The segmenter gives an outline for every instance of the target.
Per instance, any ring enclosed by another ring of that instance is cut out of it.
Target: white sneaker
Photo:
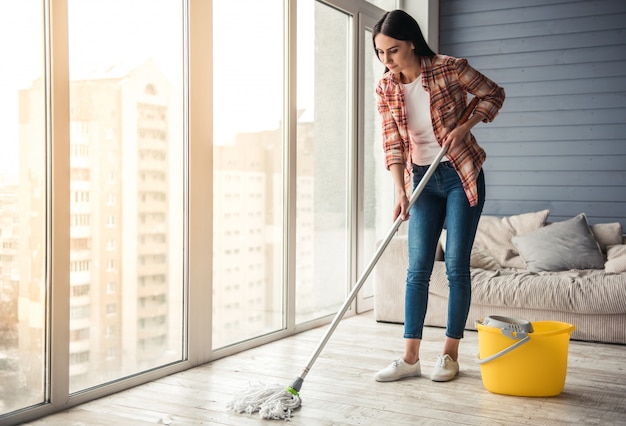
[[[448,354],[438,356],[436,363],[431,374],[431,381],[442,382],[449,381],[453,379],[458,375],[459,371],[459,366],[458,361],[454,361]]]
[[[402,356],[392,362],[389,366],[376,373],[375,380],[381,382],[387,382],[394,381],[409,377],[416,377],[421,375],[421,370],[419,360],[414,364],[406,363]]]

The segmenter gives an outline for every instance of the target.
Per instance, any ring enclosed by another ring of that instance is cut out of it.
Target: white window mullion
[[[53,407],[66,404],[69,392],[69,374],[70,272],[69,244],[70,210],[70,171],[69,84],[68,17],[66,0],[55,0],[47,2],[46,27],[46,112],[49,168],[48,203],[49,215],[47,236],[48,240],[48,307],[49,311],[47,356],[49,364],[49,401]]]
[[[188,157],[187,161],[188,171],[188,241],[187,248],[189,252],[187,260],[188,300],[189,305],[187,342],[189,361],[193,364],[200,364],[211,359],[212,333],[212,276],[213,266],[210,260],[213,249],[213,230],[212,226],[213,208],[213,201],[211,188],[213,184],[213,141],[213,56],[209,53],[213,51],[212,1],[196,0],[189,0],[188,20],[189,24],[189,76]]]
[[[294,330],[296,321],[296,252],[294,248],[296,244],[296,225],[297,175],[296,171],[297,155],[297,43],[297,2],[284,0],[284,23],[285,27],[283,68],[284,82],[284,108],[283,145],[285,150],[284,173],[285,192],[284,215],[285,219],[284,230],[284,259],[285,271],[283,275],[286,294],[285,302],[286,306],[286,330]]]

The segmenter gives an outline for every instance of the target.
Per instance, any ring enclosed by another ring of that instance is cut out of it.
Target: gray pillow
[[[571,219],[554,223],[522,235],[512,237],[512,241],[518,250],[522,258],[526,263],[529,271],[533,272],[548,271],[560,271],[574,269],[604,269],[604,258],[599,246],[587,222],[585,214],[582,213]]]

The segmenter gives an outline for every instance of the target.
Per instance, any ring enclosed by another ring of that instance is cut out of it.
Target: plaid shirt
[[[466,106],[468,92],[480,99],[473,113],[483,115],[483,122],[489,122],[493,120],[502,106],[505,96],[504,89],[469,65],[466,59],[440,55],[430,58],[421,58],[422,83],[425,90],[430,93],[430,109],[435,137],[441,146],[444,139],[444,129],[454,129]],[[409,139],[405,104],[404,89],[399,77],[388,71],[377,84],[376,92],[378,97],[377,106],[382,118],[383,146],[385,153],[385,164],[388,170],[392,164],[403,163],[407,168],[407,188],[410,188],[411,156],[411,144]],[[449,150],[446,155],[459,175],[470,205],[475,206],[478,201],[477,185],[476,181],[487,154],[477,143],[473,135],[469,132],[464,143]]]

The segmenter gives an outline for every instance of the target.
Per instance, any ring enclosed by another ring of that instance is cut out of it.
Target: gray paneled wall
[[[626,0],[528,0],[506,1],[480,0],[441,0],[440,53],[468,58],[471,64],[504,87],[507,95],[504,107],[494,122],[476,126],[473,132],[489,156],[485,167],[487,182],[487,200],[484,213],[500,216],[545,209],[550,209],[549,221],[564,220],[584,211],[591,223],[620,222],[626,233]]]

